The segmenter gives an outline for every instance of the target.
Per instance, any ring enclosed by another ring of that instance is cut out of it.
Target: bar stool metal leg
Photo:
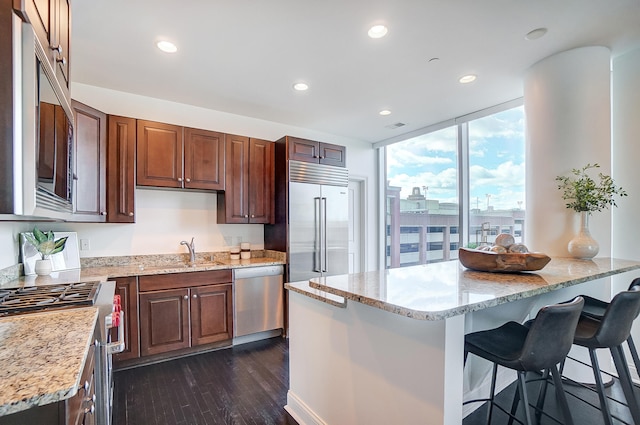
[[[531,418],[528,397],[526,389],[526,380],[525,378],[526,372],[522,371],[518,371],[518,391],[520,392],[523,404],[524,411],[525,415],[526,425],[533,425]]]
[[[640,410],[637,399],[634,392],[633,385],[631,381],[630,373],[626,362],[622,346],[619,345],[610,349],[623,391],[630,411],[635,424],[640,424]]]
[[[605,391],[596,354],[594,349],[589,349],[590,356],[599,399],[604,420],[604,425],[613,425],[611,415],[608,406],[606,398]]]
[[[550,369],[556,390],[556,396],[557,404],[561,407],[564,419],[564,423],[567,425],[573,425],[572,417],[569,409],[567,400],[566,395],[564,391],[561,378],[556,366],[555,365]]]
[[[493,368],[491,386],[490,390],[489,407],[487,414],[487,424],[491,423],[492,416],[494,404],[495,391],[497,375],[498,365],[497,363],[494,363]]]

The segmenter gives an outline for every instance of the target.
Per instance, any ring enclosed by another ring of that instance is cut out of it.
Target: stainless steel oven
[[[68,283],[34,286],[26,286],[19,288],[0,288],[0,316],[16,314],[26,314],[39,311],[62,308],[85,307],[89,305],[95,306],[99,309],[98,320],[99,336],[96,347],[95,368],[95,399],[92,405],[87,405],[86,409],[95,415],[95,424],[100,425],[111,425],[113,400],[112,355],[124,350],[124,314],[121,310],[119,296],[115,295],[115,282],[88,282]],[[112,341],[110,336],[112,328],[117,328],[117,341]]]

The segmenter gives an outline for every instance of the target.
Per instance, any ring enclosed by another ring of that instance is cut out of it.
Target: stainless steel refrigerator
[[[308,280],[313,277],[335,275],[348,273],[348,171],[344,168],[301,162],[291,160],[287,162],[289,167],[288,196],[288,228],[289,282]]]

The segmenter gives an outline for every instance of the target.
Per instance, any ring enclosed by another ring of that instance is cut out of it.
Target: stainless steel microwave
[[[12,191],[8,205],[2,205],[0,219],[42,219],[65,220],[73,218],[73,158],[74,154],[73,141],[73,114],[71,106],[55,77],[55,72],[31,25],[23,21],[14,13],[13,23],[13,158],[5,158],[1,166],[10,166],[13,170]]]

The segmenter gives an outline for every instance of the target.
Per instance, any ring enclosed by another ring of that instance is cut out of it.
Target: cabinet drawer
[[[185,288],[192,287],[224,283],[228,283],[232,281],[232,270],[215,270],[213,271],[207,271],[183,273],[164,274],[160,275],[142,276],[139,277],[139,291],[143,292],[156,290]]]

